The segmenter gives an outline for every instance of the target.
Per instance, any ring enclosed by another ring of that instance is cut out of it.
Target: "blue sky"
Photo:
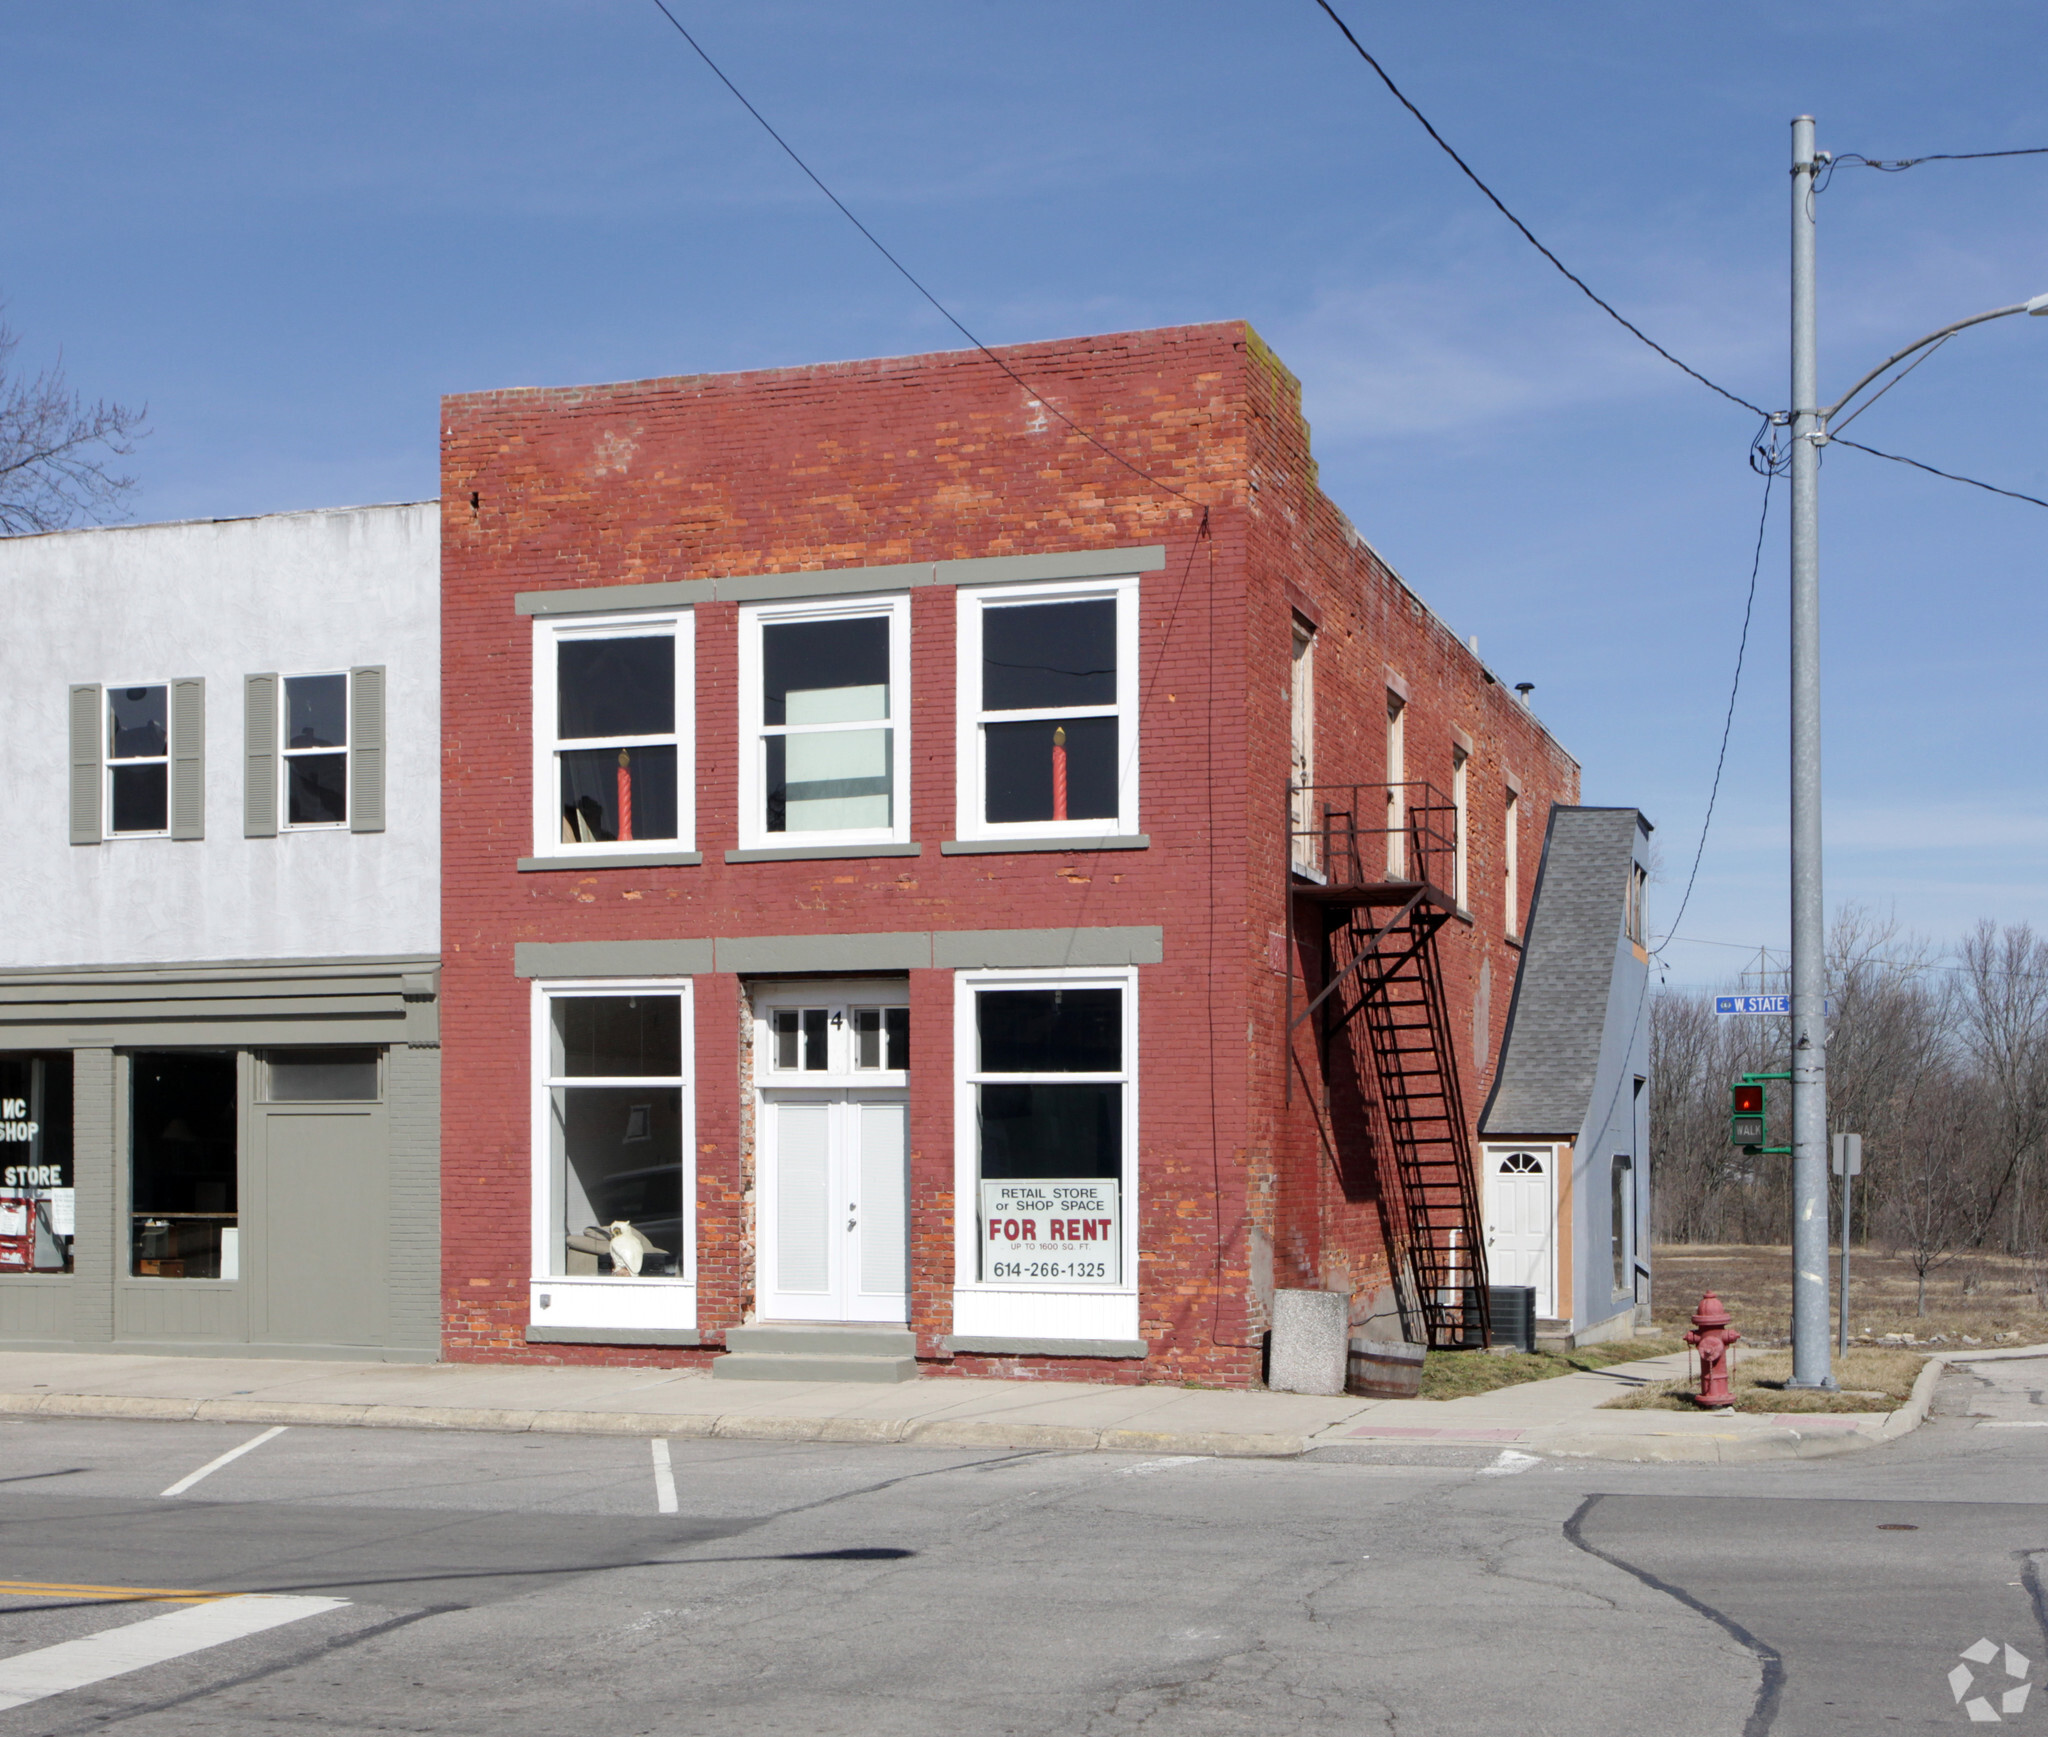
[[[1744,462],[1753,422],[1635,345],[1526,246],[1401,111],[1309,0],[1089,0],[671,4],[828,182],[980,337],[998,343],[1236,316],[1249,317],[1303,379],[1325,486],[1391,562],[1507,680],[1536,682],[1535,707],[1584,763],[1586,800],[1641,805],[1665,859],[1652,922],[1667,926],[1689,867],[1719,739],[1762,487]],[[217,516],[434,494],[437,394],[956,348],[958,340],[814,192],[645,1],[143,5],[19,0],[8,11],[10,98],[0,109],[0,292],[31,364],[61,353],[75,385],[150,405],[136,518]],[[2048,22],[2028,0],[1869,0],[1855,7],[1341,3],[1340,10],[1449,139],[1568,263],[1665,345],[1756,403],[1785,401],[1788,118],[1816,112],[1824,148],[1882,157],[2048,144]],[[1982,917],[2047,925],[2043,559],[2048,513],[1836,449],[1822,477],[1829,890],[1945,939]],[[1819,204],[1824,395],[1933,325],[2048,290],[2048,158],[1839,173]],[[1673,981],[1710,982],[1785,935],[1785,516],[1778,489],[1721,806],[1671,960]],[[2009,320],[1960,337],[1855,426],[1856,439],[2048,496],[2048,320]]]

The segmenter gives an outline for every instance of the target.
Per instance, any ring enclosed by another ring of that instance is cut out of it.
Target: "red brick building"
[[[444,1351],[451,1359],[687,1363],[718,1358],[717,1374],[826,1372],[865,1357],[869,1371],[1256,1383],[1274,1287],[1343,1290],[1362,1316],[1399,1264],[1427,1269],[1431,1181],[1391,1167],[1402,1142],[1360,1032],[1325,1024],[1374,966],[1303,1022],[1308,1001],[1370,941],[1362,924],[1405,915],[1435,976],[1434,1059],[1461,1076],[1460,1153],[1487,1088],[1548,808],[1577,800],[1577,764],[1380,559],[1318,488],[1296,381],[1242,322],[1008,348],[1009,375],[975,352],[601,386],[474,393],[444,400]]]

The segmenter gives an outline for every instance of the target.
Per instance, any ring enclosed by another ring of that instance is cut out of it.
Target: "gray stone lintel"
[[[1039,968],[1068,965],[1102,967],[1159,964],[1163,958],[1163,929],[1155,925],[1062,929],[868,933],[515,944],[514,973],[520,978],[693,975],[718,971],[745,975],[845,971],[904,971],[916,969]]]
[[[703,859],[702,853],[694,850],[623,852],[614,854],[556,857],[520,858],[517,865],[519,872],[533,872],[632,868],[700,865]]]
[[[522,978],[600,976],[677,976],[704,973],[713,970],[713,944],[708,940],[652,939],[637,941],[596,941],[556,943],[522,942],[515,944],[515,975]]]
[[[968,855],[1040,852],[1080,853],[1109,850],[1141,850],[1150,848],[1151,840],[1147,834],[1128,835],[1072,836],[1045,838],[982,840],[950,840],[942,842],[939,847],[942,855]]]
[[[1149,1356],[1149,1344],[1143,1340],[1069,1339],[997,1336],[957,1335],[942,1339],[942,1347],[947,1353],[1007,1356],[1075,1357],[1109,1359],[1141,1359]]]
[[[805,860],[850,859],[873,857],[914,858],[921,855],[922,846],[915,842],[856,845],[816,845],[727,850],[723,857],[727,864]]]
[[[1166,565],[1164,545],[1143,546],[744,576],[730,576],[629,585],[580,587],[516,593],[514,603],[517,614],[542,617],[633,610],[685,607],[715,601],[755,601],[892,592],[933,585],[967,585],[1113,577],[1160,570]]]
[[[612,1345],[623,1346],[638,1345],[696,1347],[703,1343],[700,1329],[626,1328],[583,1328],[530,1325],[525,1331],[525,1342],[532,1344]]]

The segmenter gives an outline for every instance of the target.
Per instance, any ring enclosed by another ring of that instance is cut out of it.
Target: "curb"
[[[0,1395],[0,1416],[139,1421],[190,1421],[292,1426],[433,1429],[458,1431],[831,1444],[887,1444],[1042,1451],[1184,1454],[1212,1457],[1293,1458],[1303,1455],[1308,1438],[1297,1434],[1216,1431],[1174,1432],[993,1421],[884,1419],[563,1411],[213,1399],[208,1400],[33,1393]]]

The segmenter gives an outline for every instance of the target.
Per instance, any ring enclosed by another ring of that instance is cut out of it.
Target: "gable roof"
[[[1626,889],[1640,817],[1634,808],[1553,807],[1494,1086],[1480,1121],[1481,1135],[1576,1137],[1586,1120],[1599,1066],[1625,912]]]

